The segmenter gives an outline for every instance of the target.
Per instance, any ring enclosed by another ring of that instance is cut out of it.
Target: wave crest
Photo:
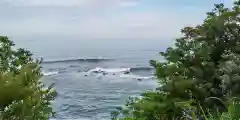
[[[106,72],[107,73],[115,73],[126,72],[130,71],[130,68],[106,68],[96,67],[96,68],[89,70],[89,72],[98,73]]]
[[[142,76],[131,74],[129,74],[125,75],[127,74],[123,74],[119,76],[122,78],[127,78],[134,79],[141,80],[154,79],[156,77],[152,76]]]
[[[59,74],[59,72],[57,71],[45,72],[43,70],[42,74],[45,76],[49,76]]]
[[[96,67],[96,68],[89,70],[89,72],[100,73],[102,72],[113,73],[127,72],[131,72],[144,71],[150,71],[154,69],[150,67],[141,67],[127,68],[106,68]]]

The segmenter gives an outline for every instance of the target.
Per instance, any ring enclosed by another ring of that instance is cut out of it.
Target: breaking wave
[[[130,68],[106,68],[96,67],[96,68],[89,70],[89,72],[96,73],[100,73],[104,72],[109,73],[115,73],[126,72],[130,71]]]
[[[130,72],[145,71],[149,71],[153,70],[153,68],[147,67],[142,67],[128,68],[106,68],[96,67],[96,68],[89,70],[89,72],[98,73],[106,72],[107,73],[114,73],[129,72],[130,74]]]
[[[140,80],[153,79],[156,77],[152,76],[142,76],[131,74],[121,74],[120,77],[123,78],[127,78]]]
[[[43,70],[42,74],[45,76],[49,76],[59,74],[59,72],[57,71],[45,72]]]

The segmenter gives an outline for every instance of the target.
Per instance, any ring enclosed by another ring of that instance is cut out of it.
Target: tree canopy
[[[154,92],[144,92],[141,99],[130,99],[126,106],[113,113],[113,119],[121,118],[133,120],[167,120],[187,118],[189,119],[198,118],[204,118],[204,115],[209,116],[210,114],[216,116],[228,110],[228,103],[234,99],[239,98],[240,92],[240,19],[239,15],[240,11],[240,0],[236,0],[232,8],[226,8],[223,3],[215,4],[213,10],[207,13],[207,16],[203,23],[194,27],[186,27],[181,30],[183,37],[176,39],[175,44],[171,47],[167,48],[166,52],[161,52],[160,55],[164,57],[166,61],[162,62],[151,60],[150,63],[156,70],[155,75],[157,76],[160,87]]]
[[[51,101],[56,97],[56,91],[54,91],[53,86],[45,86],[40,79],[42,76],[40,66],[40,61],[33,59],[31,52],[21,48],[19,49],[14,49],[14,44],[8,37],[4,36],[0,36],[0,120],[10,120],[8,119],[16,120],[47,120],[54,115],[51,105]]]

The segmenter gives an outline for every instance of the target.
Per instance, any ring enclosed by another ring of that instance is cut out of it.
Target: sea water
[[[124,105],[129,96],[139,96],[141,92],[148,90],[154,90],[158,85],[155,77],[154,76],[154,69],[149,64],[149,60],[154,59],[162,59],[157,56],[157,53],[163,50],[164,46],[160,41],[145,41],[113,40],[63,40],[65,39],[57,40],[51,40],[47,41],[36,39],[30,40],[24,41],[16,41],[18,47],[23,47],[27,48],[33,52],[35,58],[43,57],[42,70],[44,75],[42,79],[47,84],[54,83],[58,94],[57,98],[53,103],[53,107],[56,112],[56,120],[110,120],[110,113],[115,110],[115,108]]]

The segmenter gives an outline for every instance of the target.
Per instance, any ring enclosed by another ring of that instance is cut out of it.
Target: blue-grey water
[[[146,90],[154,90],[157,86],[157,82],[153,76],[154,70],[149,65],[149,60],[153,59],[157,59],[161,60],[161,57],[157,57],[157,53],[165,49],[167,45],[156,40],[149,41],[145,40],[76,40],[70,40],[66,38],[61,38],[64,40],[58,40],[54,39],[50,40],[36,39],[27,39],[16,41],[18,47],[23,47],[27,48],[33,52],[35,58],[43,57],[44,61],[42,64],[44,76],[43,79],[46,84],[55,83],[55,88],[59,94],[53,104],[54,109],[57,113],[56,118],[58,120],[108,120],[112,111],[117,107],[124,105],[129,96],[139,96],[140,93]]]

